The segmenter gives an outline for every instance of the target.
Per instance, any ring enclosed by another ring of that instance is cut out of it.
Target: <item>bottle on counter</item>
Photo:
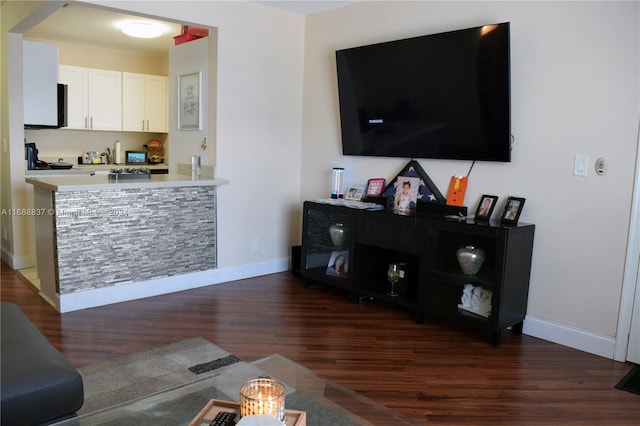
[[[115,143],[114,150],[113,159],[114,157],[114,164],[121,164],[121,147],[120,142],[118,139]]]

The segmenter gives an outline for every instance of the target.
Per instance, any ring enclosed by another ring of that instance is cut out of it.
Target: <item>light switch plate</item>
[[[575,155],[573,175],[576,176],[587,176],[588,172],[588,167],[589,157],[586,155]]]

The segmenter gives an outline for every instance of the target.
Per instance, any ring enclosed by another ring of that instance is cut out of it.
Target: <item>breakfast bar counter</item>
[[[197,279],[197,273],[217,268],[216,237],[216,187],[229,183],[225,179],[201,178],[178,174],[154,174],[149,177],[112,179],[105,175],[75,176],[26,177],[26,182],[34,186],[34,210],[38,275],[41,285],[41,296],[61,312],[74,310],[163,293],[180,281]]]

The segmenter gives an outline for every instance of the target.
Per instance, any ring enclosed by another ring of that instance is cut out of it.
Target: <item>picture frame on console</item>
[[[416,205],[420,183],[420,178],[416,177],[411,177],[399,176],[396,183],[393,208],[394,212],[405,215],[416,209]]]
[[[410,177],[419,178],[419,183],[417,195],[417,202],[423,202],[443,204],[446,204],[446,199],[439,190],[424,170],[416,160],[411,160],[404,167],[384,190],[381,196],[393,199],[396,193],[396,186],[400,180],[397,178],[402,177]]]
[[[484,194],[481,198],[476,210],[474,217],[475,220],[482,221],[488,221],[490,218],[494,210],[498,200],[498,196],[488,195]]]
[[[330,257],[328,265],[327,264],[326,275],[333,276],[340,278],[347,278],[349,273],[348,269],[349,261],[349,251],[345,250],[341,250],[337,251],[332,251]]]
[[[518,221],[523,209],[526,199],[524,198],[510,196],[507,200],[500,221],[505,224],[516,224]]]
[[[380,195],[383,191],[386,180],[383,178],[372,178],[368,180],[367,186],[366,197],[375,197]]]
[[[350,187],[349,187],[344,196],[345,200],[357,201],[361,201],[364,193],[364,187],[362,186],[352,186]]]

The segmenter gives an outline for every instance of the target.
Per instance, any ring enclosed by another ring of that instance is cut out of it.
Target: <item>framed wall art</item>
[[[525,202],[525,198],[514,197],[510,196],[507,201],[501,218],[501,223],[511,224],[515,224],[517,223],[523,208]]]
[[[178,130],[201,130],[202,80],[202,72],[180,75],[178,78]]]

